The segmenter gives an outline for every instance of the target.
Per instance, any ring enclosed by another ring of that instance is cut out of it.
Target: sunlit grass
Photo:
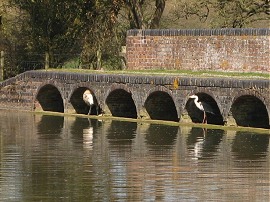
[[[65,72],[86,73],[93,73],[97,74],[101,73],[114,74],[126,74],[147,75],[173,75],[184,76],[205,77],[225,77],[244,78],[253,78],[270,79],[270,73],[249,72],[227,72],[199,70],[198,71],[186,70],[165,70],[161,69],[157,70],[99,70],[81,69],[77,69],[71,68],[69,69],[49,69],[46,71],[58,71]]]

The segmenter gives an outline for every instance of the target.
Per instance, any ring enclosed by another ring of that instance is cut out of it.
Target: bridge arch
[[[234,98],[230,109],[230,113],[231,113],[237,125],[240,126],[254,127],[263,128],[270,128],[269,121],[269,114],[266,106],[264,102],[259,97],[252,93],[248,94],[240,94]]]
[[[212,108],[213,114],[209,113],[205,114],[207,115],[207,123],[209,124],[220,125],[224,125],[224,122],[223,117],[220,111],[218,104],[211,94],[209,92],[205,92],[201,91],[202,92],[193,93],[199,97],[199,101],[207,103]],[[185,107],[193,123],[202,123],[203,119],[203,112],[197,108],[194,102],[194,99],[187,98],[187,101]],[[190,93],[189,97],[191,95]]]
[[[131,118],[137,118],[137,111],[135,103],[132,97],[132,93],[130,91],[126,86],[120,85],[112,85],[112,86],[108,92],[105,100],[105,104],[112,115],[113,116]]]
[[[52,84],[48,83],[45,84],[40,86],[37,92],[35,99],[34,109],[37,110],[49,111],[58,112],[64,113],[64,105],[62,96],[58,88]]]
[[[178,112],[171,91],[170,92],[167,88],[160,86],[159,86],[150,90],[147,94],[147,96],[144,102],[144,107],[148,114],[151,119],[161,120],[174,121],[178,122],[179,121]]]
[[[73,90],[71,94],[70,93],[69,101],[73,107],[76,113],[81,114],[88,114],[90,106],[87,105],[83,100],[83,93],[86,91],[84,90],[89,90],[93,96],[94,98],[94,103],[95,103],[91,110],[91,115],[97,115],[101,113],[101,109],[99,107],[98,101],[92,88],[87,87],[86,85],[82,85],[74,89]]]

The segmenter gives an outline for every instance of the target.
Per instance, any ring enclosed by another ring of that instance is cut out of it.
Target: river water
[[[261,201],[270,201],[270,135],[251,132],[242,132],[197,128],[182,126],[178,127],[165,125],[107,120],[99,120],[67,116],[42,115],[24,112],[14,112],[0,111],[0,201],[24,202],[39,201]]]

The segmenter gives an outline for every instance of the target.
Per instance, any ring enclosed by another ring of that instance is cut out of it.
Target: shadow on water
[[[127,145],[131,144],[133,139],[136,137],[137,124],[138,123],[134,122],[116,121],[112,120],[109,127],[107,130],[107,139],[108,139],[110,144],[114,144],[117,145],[121,144],[123,145]]]
[[[179,128],[179,127],[174,126],[162,125],[150,124],[150,125],[146,133],[147,134],[145,138],[148,145],[157,146],[163,146],[167,145],[168,146],[172,146],[175,142]]]
[[[267,150],[269,146],[269,136],[265,135],[260,135],[250,132],[244,132],[238,131],[235,136],[234,140],[232,144],[232,151],[234,154],[235,159],[240,160],[255,160],[267,156]]]
[[[64,117],[60,116],[56,116],[44,115],[41,118],[40,123],[39,121],[37,128],[38,132],[41,136],[41,138],[47,139],[51,139],[58,138],[62,131],[64,124]]]
[[[218,147],[224,135],[225,131],[221,130],[212,129],[200,128],[192,128],[187,138],[187,144],[189,151],[193,152],[195,157],[198,158],[206,158],[213,157],[217,153]]]

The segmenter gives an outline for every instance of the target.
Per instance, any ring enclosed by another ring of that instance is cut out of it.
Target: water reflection
[[[157,145],[162,146],[160,145],[165,145],[169,146],[174,144],[177,136],[178,130],[179,128],[175,126],[160,125],[156,124],[151,124],[146,132],[146,136],[145,138],[148,145]]]
[[[43,115],[37,126],[37,131],[41,136],[41,138],[58,138],[62,131],[64,124],[64,117],[60,116],[57,116]]]
[[[232,146],[232,151],[235,159],[240,160],[255,160],[261,158],[265,158],[269,145],[269,136],[264,136],[260,135],[250,132],[237,132],[234,138]]]
[[[116,145],[122,144],[120,145],[126,144],[130,144],[132,143],[132,139],[134,139],[136,135],[137,125],[137,123],[135,122],[116,121],[115,121],[113,121],[115,120],[111,121],[110,125],[106,131],[107,135],[107,139],[108,139],[110,144],[118,144]]]
[[[0,191],[1,201],[157,201],[268,201],[270,197],[269,189],[270,185],[269,173],[270,163],[269,135],[264,135],[248,132],[241,132],[185,127],[168,126],[156,124],[142,124],[110,120],[101,121],[83,118],[68,117],[44,116],[27,113],[5,113],[0,111]]]
[[[71,125],[71,131],[70,129],[71,136],[73,141],[76,146],[80,146],[82,143],[83,148],[88,149],[92,149],[93,146],[94,136],[95,133],[101,125],[102,123],[95,119],[81,118],[76,117],[76,118],[72,124]]]
[[[190,153],[194,155],[194,159],[209,158],[215,156],[219,147],[219,143],[221,142],[224,135],[224,131],[222,130],[217,130],[202,128],[192,128],[187,138],[187,143]]]

